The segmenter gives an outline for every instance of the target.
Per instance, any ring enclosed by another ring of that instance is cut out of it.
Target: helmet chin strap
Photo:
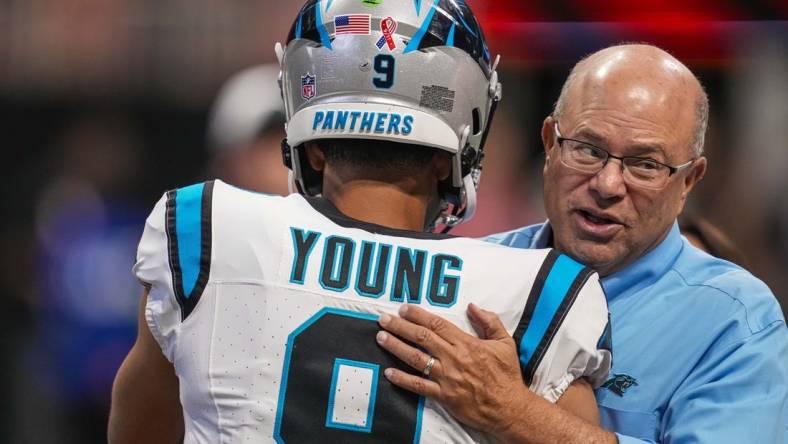
[[[456,203],[452,204],[450,210],[448,203],[444,200],[444,207],[440,214],[431,227],[441,223],[444,226],[440,233],[446,234],[455,226],[470,219],[475,212],[476,204],[476,194],[473,172],[462,176],[463,172],[462,154],[465,152],[470,134],[470,126],[466,126],[463,130],[457,154],[454,157],[454,165],[452,169],[452,174],[456,177],[460,177],[460,192]]]
[[[466,204],[462,216],[462,221],[466,222],[472,219],[476,212],[477,200],[477,194],[476,185],[473,178],[474,174],[473,172],[467,175],[463,178],[463,183],[465,194],[465,198]]]
[[[454,227],[460,224],[471,220],[475,214],[477,203],[477,191],[474,184],[476,179],[473,178],[477,173],[473,172],[463,178],[463,189],[461,198],[463,205],[453,207],[450,213],[445,212],[435,221],[445,226],[439,233],[446,234]],[[473,170],[478,172],[478,169]]]

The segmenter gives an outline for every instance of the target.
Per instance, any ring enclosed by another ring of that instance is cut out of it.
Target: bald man
[[[613,333],[611,342],[614,356],[611,378],[595,391],[603,428],[572,420],[557,407],[540,405],[517,379],[515,351],[524,365],[540,357],[533,338],[507,337],[495,315],[487,313],[480,338],[457,334],[446,321],[413,308],[382,327],[391,332],[380,345],[400,356],[433,355],[436,359],[428,380],[393,370],[385,374],[397,385],[438,400],[457,417],[508,442],[711,443],[785,443],[788,382],[788,331],[778,303],[767,286],[742,268],[706,254],[681,237],[676,221],[692,188],[702,179],[708,164],[702,152],[708,117],[708,100],[698,79],[680,62],[659,48],[646,45],[621,45],[599,51],[576,65],[565,83],[553,113],[545,119],[541,133],[545,151],[544,196],[548,222],[489,237],[490,241],[521,248],[553,247],[599,270],[607,296]],[[535,307],[530,321],[550,325],[571,302]],[[398,340],[394,335],[420,337],[425,353]]]

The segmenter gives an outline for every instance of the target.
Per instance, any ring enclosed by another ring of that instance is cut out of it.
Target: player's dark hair
[[[362,139],[327,139],[316,142],[324,154],[327,163],[341,167],[349,167],[391,172],[401,172],[406,173],[415,169],[421,168],[431,160],[435,153],[441,151],[435,148],[397,142]]]

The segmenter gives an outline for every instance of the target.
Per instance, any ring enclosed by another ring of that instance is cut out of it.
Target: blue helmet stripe
[[[295,37],[296,39],[300,39],[302,35],[302,25],[303,13],[300,13],[298,17],[297,22],[295,33]]]
[[[330,8],[333,2],[333,0],[327,0],[326,12],[327,11],[330,9]]]
[[[457,17],[458,17],[465,28],[473,37],[478,38],[478,36],[471,28],[466,22],[463,17],[462,14],[458,14]]]
[[[322,0],[319,0],[315,6],[316,20],[316,26],[319,32],[323,46],[329,49],[332,49],[330,38],[323,24],[322,19],[322,10],[321,6]],[[329,4],[330,2],[333,0],[329,0]]]
[[[454,46],[454,42],[455,30],[456,26],[455,23],[452,23],[448,36],[446,40],[446,45],[449,46]]]
[[[420,28],[410,41],[406,47],[403,52],[405,54],[413,51],[418,49],[421,41],[428,29],[435,11],[436,6],[440,0],[434,0],[433,4],[430,9],[425,18]]]
[[[417,14],[417,17],[420,13],[421,3],[421,0],[414,0],[414,3]]]

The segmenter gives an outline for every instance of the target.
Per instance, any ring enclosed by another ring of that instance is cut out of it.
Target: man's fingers
[[[389,368],[384,371],[384,374],[391,383],[404,389],[417,394],[435,399],[439,399],[440,393],[440,386],[435,382],[418,376],[412,375],[394,368]]]
[[[412,347],[393,335],[383,331],[377,333],[376,339],[379,345],[419,372],[423,372],[427,365],[431,356],[414,347]],[[440,374],[441,362],[436,358],[430,371],[431,375],[435,376]]]
[[[451,344],[455,344],[458,341],[469,335],[450,322],[423,309],[417,306],[408,304],[403,304],[399,310],[400,316],[405,319],[430,330]]]
[[[494,340],[499,339],[504,339],[510,337],[503,323],[498,315],[492,312],[483,309],[472,303],[470,303],[467,311],[469,319],[479,334],[482,339]]]
[[[437,356],[444,356],[452,346],[434,332],[427,328],[413,323],[405,319],[385,314],[379,318],[379,324],[386,330],[404,339],[420,346],[426,350],[431,354]]]

